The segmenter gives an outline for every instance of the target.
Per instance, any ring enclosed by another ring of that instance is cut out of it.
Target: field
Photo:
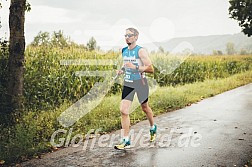
[[[121,68],[121,57],[119,52],[112,52],[107,54],[103,53],[88,52],[80,49],[54,49],[32,48],[26,50],[26,62],[25,85],[26,108],[33,111],[36,110],[52,109],[61,105],[65,101],[74,102],[84,96],[93,86],[97,82],[102,82],[104,79],[109,81],[115,74],[115,70]],[[150,55],[155,67],[155,73],[152,77],[157,81],[160,86],[173,86],[202,81],[206,79],[211,79],[224,78],[234,74],[247,71],[250,67],[252,61],[251,56],[195,56],[183,57],[158,54]],[[75,73],[78,71],[84,71],[91,74],[92,71],[105,71],[110,73],[106,77],[92,76],[79,76]],[[62,60],[73,60],[86,61],[81,65],[61,65]],[[115,84],[110,91],[109,94],[115,94],[121,90],[121,84]],[[89,64],[90,60],[105,61],[110,60],[110,65],[96,65],[99,63],[93,62]],[[86,63],[87,65],[82,65]]]

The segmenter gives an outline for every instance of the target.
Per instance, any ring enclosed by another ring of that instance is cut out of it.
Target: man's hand
[[[116,70],[116,74],[119,75],[123,74],[125,72],[122,70]]]
[[[119,75],[123,74],[125,70],[125,68],[123,66],[120,70],[116,70],[116,74]]]
[[[135,69],[136,69],[136,65],[135,65],[130,62],[126,62],[124,66],[128,68]]]

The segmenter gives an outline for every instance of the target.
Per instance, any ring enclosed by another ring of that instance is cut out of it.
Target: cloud
[[[32,23],[34,24],[38,23],[42,24],[59,23],[69,23],[80,22],[81,20],[81,18],[77,17],[70,17],[69,14],[75,11],[70,11],[67,9],[50,7],[48,6],[33,6],[31,12],[27,13],[26,16],[26,23],[28,24]]]
[[[123,35],[126,28],[132,25],[140,30],[140,34],[139,43],[147,43],[150,41],[161,41],[167,38],[200,35],[207,35],[239,32],[240,28],[236,22],[228,17],[228,2],[217,0],[160,0],[156,1],[152,0],[108,0],[104,1],[100,0],[76,0],[72,1],[62,0],[29,0],[32,8],[31,12],[26,13],[26,35],[27,43],[31,42],[34,36],[40,31],[46,31],[50,32],[54,31],[63,30],[65,35],[70,36],[75,42],[86,43],[91,36],[94,36],[98,43],[102,43],[111,45],[117,41],[124,41]],[[8,5],[0,10],[4,28],[0,29],[1,32],[8,27]]]

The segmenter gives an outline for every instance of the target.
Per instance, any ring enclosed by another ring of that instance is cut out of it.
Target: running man
[[[124,64],[122,69],[117,71],[117,75],[124,74],[124,84],[122,92],[122,100],[120,105],[121,119],[121,124],[123,132],[123,138],[120,144],[114,146],[115,149],[121,149],[130,148],[130,141],[129,137],[130,125],[130,119],[129,115],[130,109],[135,93],[136,93],[140,104],[143,111],[145,112],[150,124],[150,142],[154,141],[156,137],[157,127],[154,123],[153,113],[148,103],[149,88],[146,77],[145,78],[145,73],[153,73],[154,69],[150,59],[148,56],[148,52],[143,48],[137,45],[136,42],[138,38],[139,33],[134,27],[126,29],[125,39],[128,46],[122,49],[123,64]]]

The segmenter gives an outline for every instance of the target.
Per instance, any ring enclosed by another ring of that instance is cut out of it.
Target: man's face
[[[137,36],[134,35],[134,33],[128,30],[126,30],[125,39],[126,43],[129,45],[130,45],[136,41],[137,40]]]

